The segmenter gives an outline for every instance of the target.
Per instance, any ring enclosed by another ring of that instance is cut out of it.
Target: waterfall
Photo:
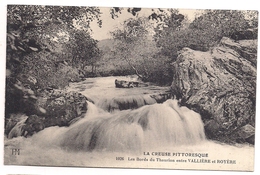
[[[61,127],[55,126],[46,128],[30,137],[19,137],[24,131],[24,124],[27,118],[25,117],[16,124],[4,140],[4,164],[9,165],[29,165],[52,166],[115,167],[136,167],[165,168],[174,167],[182,169],[191,169],[191,163],[165,162],[158,162],[157,158],[168,160],[168,159],[183,160],[193,159],[193,157],[186,157],[162,156],[144,155],[144,152],[157,153],[182,153],[189,154],[196,153],[208,154],[208,159],[213,160],[236,160],[236,166],[222,165],[224,170],[241,170],[245,166],[252,170],[254,163],[254,147],[247,145],[239,145],[233,146],[205,139],[204,127],[200,115],[184,106],[179,106],[178,101],[170,99],[164,102],[156,103],[156,98],[152,98],[150,94],[157,94],[167,89],[164,87],[159,87],[153,86],[133,88],[129,89],[125,88],[122,89],[114,87],[114,77],[106,78],[102,77],[87,80],[70,86],[70,90],[77,90],[81,89],[82,94],[92,99],[94,103],[88,101],[87,111],[84,117],[74,121],[67,127]],[[147,161],[149,162],[127,161],[128,157],[137,158],[145,158],[149,159],[154,158],[155,162]],[[192,163],[192,168],[197,169],[208,169],[209,164],[196,164]],[[12,149],[20,149],[20,155],[16,156],[12,155]],[[220,164],[210,164],[212,169],[219,169]],[[118,157],[124,158],[124,161],[120,161],[115,158]],[[242,155],[246,155],[252,158],[244,159]]]
[[[199,114],[186,108],[177,106],[172,104],[177,104],[175,100],[169,100],[162,104],[147,105],[134,110],[126,110],[115,113],[110,113],[100,110],[93,104],[89,104],[89,111],[84,118],[71,125],[70,127],[53,127],[45,129],[32,137],[33,142],[44,144],[53,145],[69,150],[80,151],[110,151],[139,152],[149,148],[163,147],[165,145],[174,146],[195,144],[201,141],[205,140],[204,128]]]
[[[28,118],[28,116],[23,115],[22,117],[21,115],[21,120],[15,125],[9,133],[8,136],[9,139],[15,137],[23,135],[22,133],[24,132],[23,127],[24,126],[26,121]]]
[[[101,108],[107,111],[111,112],[115,110],[123,110],[132,109],[136,109],[145,105],[155,104],[156,102],[155,98],[154,100],[150,95],[135,95],[133,96],[125,96],[110,98],[104,99],[97,101],[96,105]]]

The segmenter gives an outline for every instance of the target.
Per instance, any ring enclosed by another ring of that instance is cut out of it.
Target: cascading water
[[[93,101],[94,101],[95,105],[107,111],[111,112],[115,110],[137,109],[138,108],[145,105],[155,104],[156,100],[150,96],[168,89],[168,87],[160,87],[151,85],[137,88],[115,88],[115,79],[119,79],[127,81],[137,81],[137,77],[106,77],[104,78],[100,78],[93,82],[94,81],[90,79],[83,82],[72,84],[69,89],[71,91],[78,91],[78,89],[82,89],[81,93]]]
[[[24,124],[28,117],[24,115],[20,117],[22,118],[21,121],[18,122],[15,127],[14,126],[10,132],[9,131],[8,138],[11,138],[22,135],[23,129]]]
[[[111,99],[105,99],[99,100],[96,104],[96,105],[105,110],[111,112],[115,110],[123,110],[132,109],[136,109],[142,106],[146,105],[155,104],[156,102],[155,98],[154,100],[150,95],[135,95],[133,96],[119,97],[115,97]]]
[[[21,137],[10,139],[5,138],[5,164],[36,165],[65,166],[94,166],[139,167],[138,162],[130,162],[126,161],[120,162],[116,160],[116,156],[126,157],[131,156],[144,156],[143,152],[173,152],[191,153],[196,152],[209,154],[211,157],[226,158],[230,159],[230,154],[238,163],[245,164],[242,159],[238,161],[237,153],[252,155],[254,150],[251,146],[244,146],[242,148],[215,143],[205,138],[203,123],[199,114],[185,107],[179,107],[177,100],[168,100],[160,104],[157,103],[148,95],[161,89],[155,87],[151,88],[115,89],[113,82],[114,78],[108,77],[108,82],[104,82],[105,78],[98,78],[75,84],[70,88],[74,90],[81,89],[81,93],[92,99],[95,104],[88,102],[88,109],[85,117],[77,121],[68,127],[50,127],[43,130],[29,138],[23,138]],[[10,153],[11,148],[17,148],[21,149],[21,155],[14,158]],[[156,162],[158,164],[152,164],[151,167],[166,167],[173,166],[172,164]],[[178,164],[178,168],[189,168],[189,164]],[[219,155],[218,151],[228,152],[228,154]],[[252,161],[246,162],[249,167],[253,165]],[[82,86],[87,84],[89,89],[83,89]],[[202,168],[199,163],[196,168]],[[145,166],[148,166],[148,162]]]
[[[44,130],[32,137],[33,141],[42,145],[46,143],[61,147],[68,150],[93,151],[91,150],[134,152],[138,151],[140,152],[146,149],[150,149],[167,145],[176,146],[184,144],[194,144],[204,140],[205,138],[203,127],[200,116],[196,113],[186,109],[183,112],[182,108],[177,109],[184,113],[181,115],[174,109],[168,105],[176,102],[172,100],[170,100],[163,104],[157,104],[144,106],[136,110],[129,110],[123,111],[113,114],[106,113],[97,111],[88,113],[85,118],[75,123],[67,128],[60,128],[60,132],[57,134],[52,130],[57,130],[56,127]],[[89,103],[89,110],[93,111],[94,105]],[[54,134],[49,138],[50,132]],[[42,138],[48,138],[43,140]]]

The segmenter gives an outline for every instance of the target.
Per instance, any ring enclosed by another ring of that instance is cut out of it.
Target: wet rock
[[[168,92],[160,93],[152,94],[151,97],[156,100],[157,103],[162,103],[171,98],[171,94],[168,90]]]
[[[207,52],[195,51],[185,47],[180,53],[176,61],[172,64],[173,66],[174,76],[171,88],[174,95],[179,99],[181,99],[181,103],[200,113],[204,121],[211,121],[208,123],[205,122],[205,129],[209,138],[214,139],[228,138],[234,141],[236,140],[230,136],[239,130],[238,129],[247,124],[255,125],[255,112],[256,90],[256,49],[252,49],[255,41],[234,42],[236,41],[224,37],[218,46],[213,48]]]
[[[255,136],[255,129],[252,125],[248,124],[240,128],[239,129],[237,132],[240,139],[241,138],[248,142],[252,144],[254,144],[255,140],[254,142]]]
[[[28,117],[24,124],[23,131],[23,136],[27,137],[31,136],[36,133],[44,129],[45,128],[44,119],[45,119],[44,117],[40,117],[36,115],[32,115]]]
[[[19,136],[23,136],[28,137],[42,130],[47,127],[54,126],[68,126],[81,118],[85,116],[87,109],[87,98],[81,94],[76,92],[67,92],[59,90],[52,90],[52,92],[45,93],[38,97],[36,102],[35,100],[35,105],[41,113],[39,114],[34,113],[30,115],[18,114],[11,114],[10,117],[6,118],[5,125],[5,134],[8,135],[8,138],[11,138]]]
[[[118,80],[116,78],[115,83],[116,88],[129,88],[138,87],[139,83],[139,82],[132,81]]]
[[[85,114],[87,110],[87,98],[81,94],[77,92],[67,92],[58,90],[54,90],[52,93],[48,94],[47,99],[43,100],[41,103],[41,107],[46,110],[44,123],[45,127],[54,126],[69,126],[70,121],[78,117],[84,117]]]
[[[9,139],[15,137],[21,136],[28,137],[33,135],[33,134],[38,132],[44,129],[45,128],[44,123],[44,118],[36,115],[33,115],[29,116],[18,114],[11,115],[15,117],[15,120],[9,120],[14,118],[11,118],[6,121],[6,135],[7,135]],[[13,125],[10,125],[11,124]]]
[[[99,107],[107,111],[111,112],[117,110],[121,110],[136,109],[145,105],[149,105],[157,103],[155,102],[157,101],[148,94],[143,94],[145,95],[140,95],[122,96],[116,97],[112,99],[105,99],[97,104]]]

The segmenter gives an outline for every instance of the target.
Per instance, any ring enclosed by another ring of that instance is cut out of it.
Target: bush
[[[161,50],[161,54],[169,57],[175,60],[179,52],[183,47],[188,47],[194,50],[207,51],[213,46],[214,46],[224,37],[231,37],[235,33],[239,31],[243,31],[249,28],[255,28],[249,24],[259,18],[255,12],[251,20],[246,19],[247,13],[249,13],[245,11],[227,10],[207,10],[200,16],[196,17],[194,21],[187,26],[178,28],[174,27],[167,27],[162,30],[158,30],[155,36],[156,41],[158,46]]]
[[[33,77],[37,80],[37,88],[42,89],[49,87],[59,88],[63,88],[68,85],[70,81],[79,81],[79,74],[77,69],[72,67],[65,64],[61,61],[55,61],[59,58],[53,54],[46,52],[37,52],[39,53],[34,53],[27,55],[24,59],[24,63],[22,66],[21,72],[18,76],[18,79],[23,79],[24,75],[29,75]]]

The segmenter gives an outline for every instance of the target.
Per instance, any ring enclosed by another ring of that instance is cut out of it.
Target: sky
[[[129,18],[135,18],[133,15],[127,12],[127,8],[124,8],[124,10],[122,10],[122,14],[120,14],[118,18],[112,19],[110,13],[110,8],[102,7],[104,8],[100,8],[101,12],[102,27],[100,28],[96,22],[92,22],[91,26],[93,38],[97,40],[101,40],[105,39],[110,38],[109,32],[114,30],[122,24],[124,20],[128,19]],[[201,11],[193,9],[178,9],[181,14],[186,15],[190,19],[188,20],[192,20],[195,18],[195,14],[198,13],[202,12]],[[151,8],[142,8],[138,15],[140,17],[144,16],[147,17],[152,13]]]

